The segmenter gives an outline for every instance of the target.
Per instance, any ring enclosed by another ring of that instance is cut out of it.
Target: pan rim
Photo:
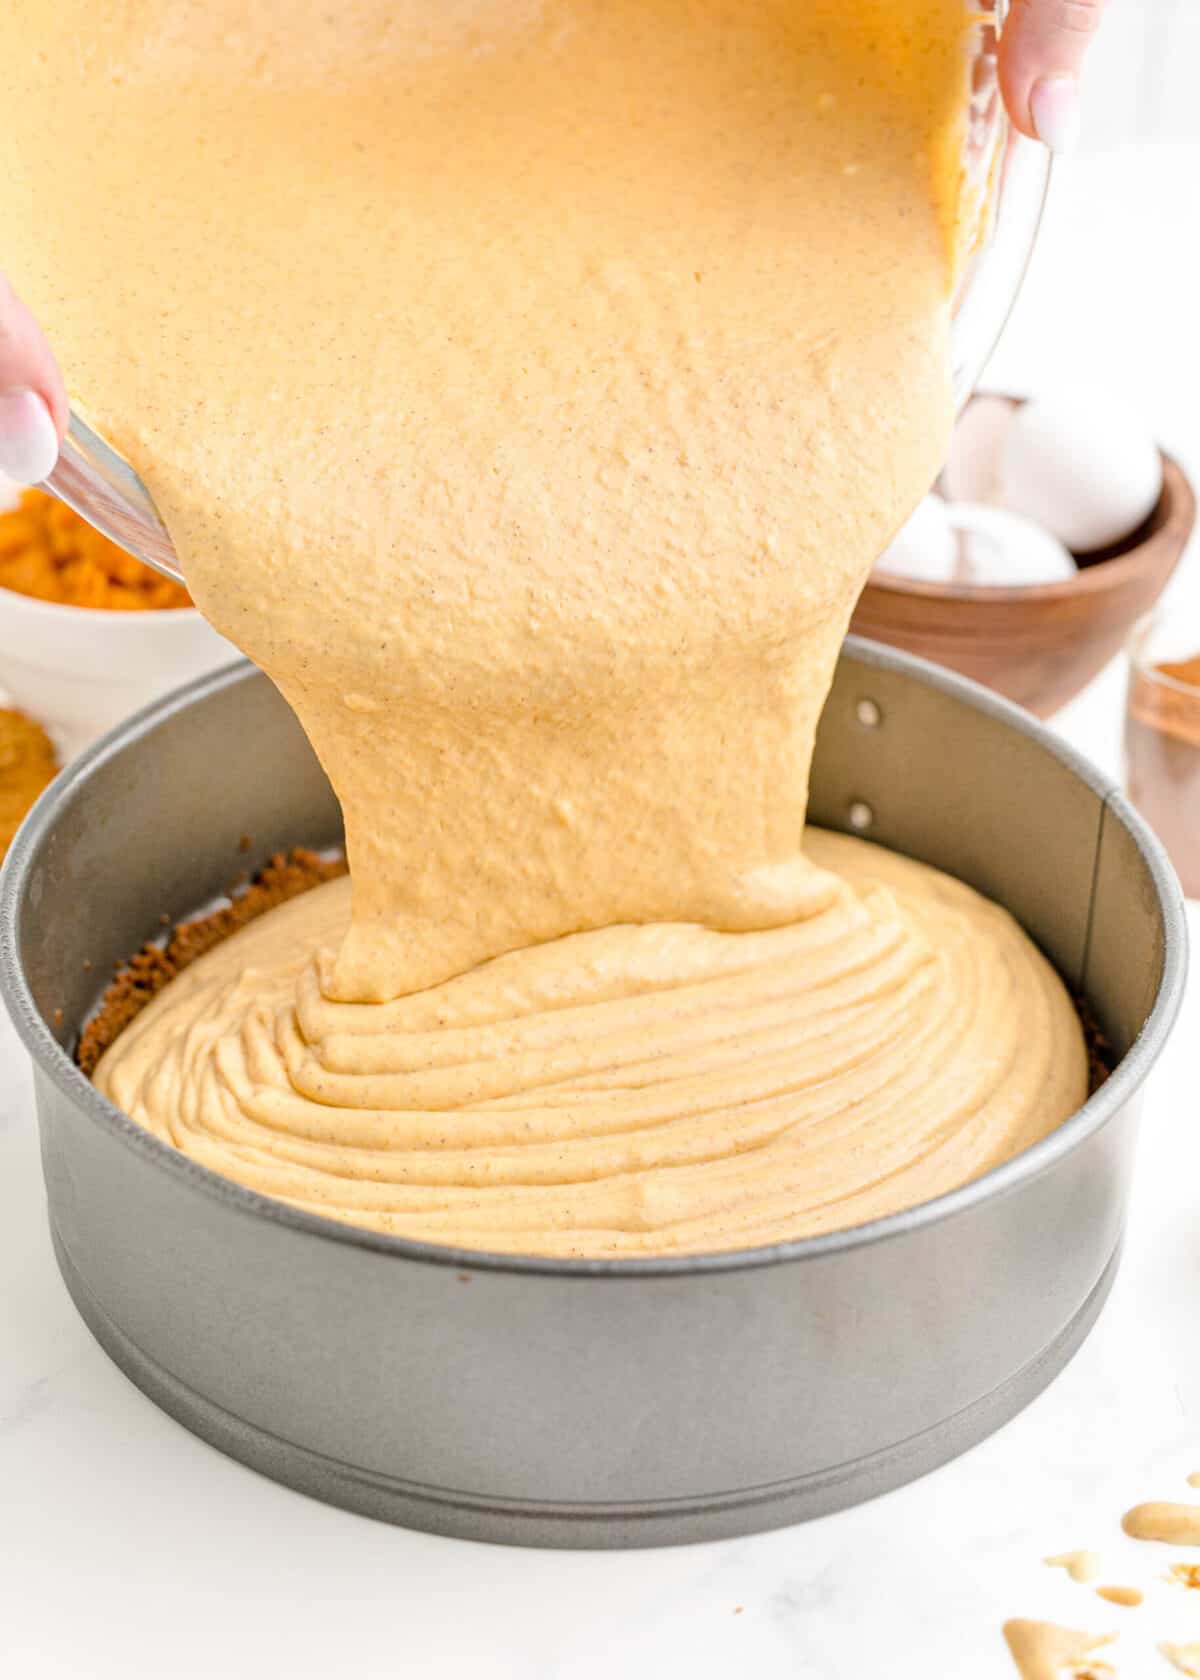
[[[65,807],[100,768],[137,740],[215,692],[245,681],[266,680],[248,660],[239,660],[195,679],[143,708],[91,746],[51,784],[32,808],[9,848],[0,876],[0,995],[35,1066],[77,1110],[123,1145],[184,1185],[235,1212],[311,1238],[393,1259],[466,1271],[612,1281],[713,1275],[822,1260],[913,1234],[961,1216],[1040,1177],[1104,1126],[1139,1090],[1166,1042],[1181,1005],[1187,966],[1187,933],[1182,891],[1160,842],[1117,787],[1082,755],[1017,706],[957,673],[878,643],[849,635],[842,652],[858,665],[912,677],[1029,737],[1099,796],[1106,814],[1126,827],[1147,866],[1164,929],[1163,966],[1153,1004],[1135,1040],[1103,1086],[1053,1132],[1001,1165],[939,1197],[858,1226],[756,1248],[645,1258],[584,1258],[535,1256],[439,1245],[366,1229],[301,1210],[226,1179],[151,1135],[101,1094],[52,1035],[33,999],[19,959],[21,906],[26,878]]]

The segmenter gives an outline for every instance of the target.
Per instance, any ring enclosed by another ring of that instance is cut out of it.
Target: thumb
[[[47,342],[28,310],[13,292],[7,281],[0,275],[0,472],[19,484],[43,481],[53,468],[69,417],[67,397],[61,374]]]
[[[1000,43],[1000,79],[1005,102],[1013,122],[1019,130],[1059,151],[1069,150],[1079,136],[1079,82],[1086,50],[1100,23],[1106,0],[1013,0]]]

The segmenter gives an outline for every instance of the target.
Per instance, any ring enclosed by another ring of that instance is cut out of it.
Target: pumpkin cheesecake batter
[[[807,845],[831,889],[819,912],[785,928],[731,935],[686,924],[595,930],[503,956],[448,983],[386,1004],[331,1002],[328,969],[350,917],[349,881],[338,879],[270,912],[173,979],[100,1060],[96,1083],[132,1117],[213,1169],[315,1212],[429,1240],[524,1252],[637,1256],[755,1245],[860,1223],[955,1187],[1042,1135],[1045,1115],[1077,1107],[1076,1014],[1058,979],[1008,915],[951,878],[856,839],[813,832]]]
[[[202,610],[271,675],[296,710],[343,803],[351,875],[264,917],[169,985],[101,1061],[96,1082],[139,1121],[224,1174],[340,1218],[437,1240],[554,1254],[648,1254],[740,1246],[847,1224],[932,1196],[1008,1157],[1063,1120],[1086,1094],[1084,1039],[1061,984],[1007,916],[954,882],[855,842],[802,835],[814,730],[854,600],[873,560],[934,477],[949,437],[949,298],[976,227],[958,172],[967,110],[967,7],[955,0],[833,0],[351,0],[336,8],[285,0],[0,0],[5,29],[39,46],[5,59],[11,144],[0,193],[12,277],[51,333],[73,389],[150,486]]]

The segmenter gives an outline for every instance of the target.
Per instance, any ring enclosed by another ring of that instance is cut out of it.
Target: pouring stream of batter
[[[949,312],[958,257],[974,236],[959,202],[969,19],[961,0],[833,0],[352,0],[335,10],[293,0],[1,2],[0,19],[39,45],[8,70],[11,153],[0,194],[13,277],[51,334],[75,392],[148,483],[204,612],[270,674],[296,710],[342,801],[354,888],[325,887],[234,939],[172,985],[105,1057],[97,1082],[137,1119],[220,1171],[317,1210],[408,1234],[543,1253],[647,1253],[735,1246],[850,1223],[972,1178],[1062,1120],[1085,1094],[1083,1039],[1063,987],[1007,917],[953,882],[847,841],[801,846],[814,730],[856,594],[873,559],[935,476],[950,428]]]

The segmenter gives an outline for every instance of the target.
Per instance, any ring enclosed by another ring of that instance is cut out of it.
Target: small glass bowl
[[[1124,776],[1129,797],[1163,842],[1188,897],[1200,899],[1200,620],[1182,612],[1162,610],[1139,622],[1128,643],[1129,664],[1124,743]]]

